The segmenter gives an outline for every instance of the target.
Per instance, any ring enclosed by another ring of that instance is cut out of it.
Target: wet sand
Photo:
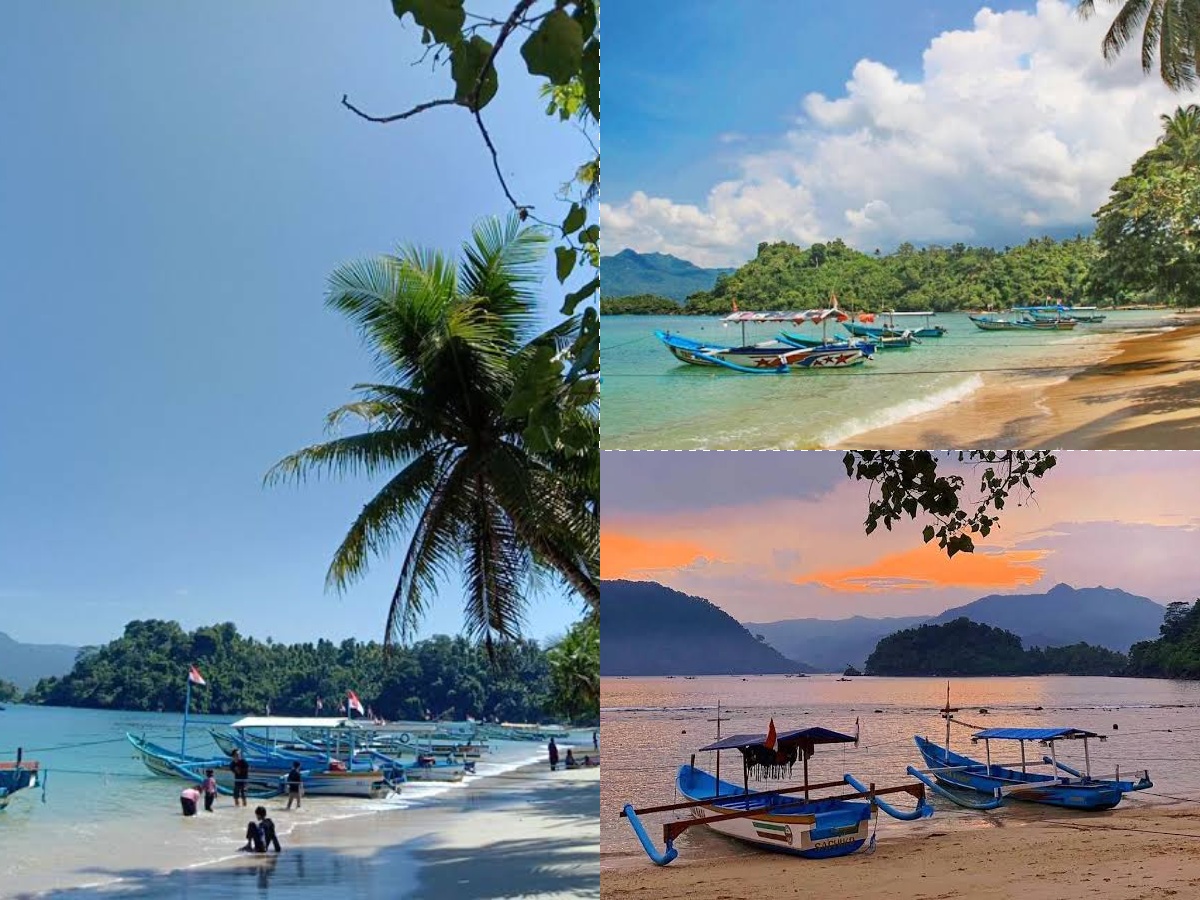
[[[361,815],[309,825],[299,824],[282,837],[283,851],[277,854],[234,855],[220,862],[171,872],[113,867],[91,872],[99,878],[121,879],[103,891],[73,888],[36,895],[40,898],[80,900],[85,897],[148,898],[260,898],[267,890],[276,900],[357,898],[487,900],[494,898],[599,898],[599,768],[551,773],[543,764],[481,779],[455,794],[452,803]],[[267,804],[272,819],[282,826],[286,815],[274,800]]]
[[[999,820],[999,826],[963,831],[934,831],[923,836],[880,839],[874,852],[827,860],[808,860],[766,853],[711,858],[682,852],[679,859],[662,869],[643,859],[602,872],[603,897],[679,900],[755,897],[833,897],[846,895],[865,900],[948,900],[965,896],[977,900],[1055,900],[1076,896],[1130,900],[1200,897],[1200,820],[1194,803],[1168,806],[1129,808],[1093,814],[1063,812],[1029,820]]]
[[[1113,355],[1064,379],[989,377],[981,391],[932,415],[856,435],[845,442],[847,447],[930,448],[1007,447],[1061,449],[1200,449],[1200,323],[1192,316],[1171,332],[1131,336],[1116,343]]]

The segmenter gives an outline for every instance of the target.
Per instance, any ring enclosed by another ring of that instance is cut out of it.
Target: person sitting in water
[[[583,762],[583,766],[586,767],[599,766],[599,762],[591,758],[590,755],[585,755]]]
[[[570,769],[580,766],[573,754],[573,750],[569,748],[566,752],[565,761],[564,759],[565,768]]]
[[[243,852],[255,852],[262,853],[272,846],[276,852],[281,852],[281,847],[277,837],[273,821],[266,816],[266,809],[260,805],[255,811],[256,820],[248,824],[246,834],[246,844],[239,849]]]
[[[180,796],[180,800],[183,816],[187,817],[194,816],[197,811],[197,804],[201,797],[201,793],[195,786],[190,786],[183,789]]]

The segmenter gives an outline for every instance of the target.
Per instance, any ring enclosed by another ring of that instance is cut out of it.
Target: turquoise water
[[[1109,313],[1105,324],[1079,326],[1071,333],[982,332],[962,313],[937,315],[932,321],[949,329],[945,338],[927,339],[911,349],[882,351],[862,366],[836,370],[800,371],[786,375],[748,375],[681,364],[653,337],[656,328],[726,345],[742,343],[741,325],[726,325],[715,317],[602,316],[602,403],[601,446],[605,449],[786,449],[836,447],[853,435],[914,417],[942,413],[953,404],[992,383],[1060,379],[1108,354],[1121,337],[1163,325],[1164,312],[1129,311]],[[746,325],[746,343],[770,340],[780,331],[780,324]],[[795,330],[815,336],[821,332],[811,324]],[[840,328],[829,327],[830,335],[843,334]]]
[[[193,867],[237,855],[249,816],[245,810],[233,808],[228,797],[218,797],[215,812],[186,819],[180,815],[178,797],[184,782],[151,776],[124,737],[129,731],[170,748],[179,746],[180,715],[16,706],[10,706],[0,713],[0,759],[14,760],[17,747],[24,747],[25,758],[41,762],[45,791],[21,790],[0,817],[0,897],[86,886],[92,889],[140,873]],[[286,813],[277,799],[265,802],[286,847],[288,834],[294,826],[380,811],[403,815],[404,810],[445,802],[472,780],[456,784],[406,784],[399,796],[379,800],[327,797],[306,798],[302,813]],[[477,779],[498,775],[546,756],[541,743],[493,741],[477,767]],[[224,717],[192,716],[188,734],[187,753],[219,755],[206,730],[232,720]],[[284,877],[276,884],[277,896],[307,896],[304,885],[325,897],[346,895],[332,892],[315,867],[300,889],[283,891]],[[591,748],[591,730],[573,735],[566,741]],[[215,880],[214,896],[233,896],[228,880]],[[248,897],[260,889],[256,878],[246,878],[244,886]],[[283,869],[295,863],[282,858],[278,866]],[[176,889],[160,896],[180,896]]]
[[[605,744],[605,766],[601,789],[601,869],[650,864],[626,821],[618,817],[624,803],[646,806],[675,802],[674,777],[677,768],[716,736],[716,703],[721,702],[721,734],[763,733],[772,717],[779,732],[818,725],[852,735],[860,722],[860,743],[818,748],[809,766],[812,783],[837,780],[846,772],[883,787],[911,782],[904,769],[922,763],[911,739],[916,733],[944,744],[945,724],[936,711],[946,703],[946,679],[863,677],[840,683],[833,674],[798,679],[779,676],[602,679],[601,723]],[[1121,806],[1200,800],[1200,756],[1195,743],[1200,731],[1200,682],[1096,677],[1044,677],[953,678],[951,702],[958,710],[951,748],[978,758],[984,749],[970,745],[971,725],[982,727],[1079,727],[1106,736],[1104,742],[1088,741],[1094,775],[1133,777],[1148,768],[1154,788],[1124,796]],[[934,817],[912,823],[880,817],[880,841],[954,830],[994,826],[1062,812],[1049,807],[1017,803],[988,814],[966,810],[934,796]],[[750,854],[757,851],[701,829],[690,829],[679,839],[680,863],[689,858]],[[1056,748],[1060,761],[1083,768],[1083,753],[1077,742],[1063,742]],[[1019,749],[1002,741],[992,744],[993,762],[1019,761]],[[649,830],[661,842],[659,825],[670,815],[654,815]],[[714,753],[697,755],[697,765],[711,771]],[[722,761],[741,777],[736,752]],[[1049,751],[1029,746],[1031,761]],[[751,783],[758,788],[784,785]]]

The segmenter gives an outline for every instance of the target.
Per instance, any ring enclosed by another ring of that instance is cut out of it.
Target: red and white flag
[[[206,681],[201,675],[197,668],[191,664],[188,676],[188,681],[191,683],[201,685],[206,685]]]
[[[777,732],[772,718],[771,717],[764,745],[767,749],[772,751],[776,750],[777,740]]]
[[[361,715],[365,715],[365,711],[363,705],[354,691],[351,690],[347,692],[348,704],[348,708],[353,711],[355,710]]]

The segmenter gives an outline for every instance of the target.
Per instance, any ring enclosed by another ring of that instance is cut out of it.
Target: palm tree
[[[1191,104],[1186,107],[1178,107],[1172,115],[1160,115],[1164,133],[1156,141],[1162,156],[1186,168],[1194,167],[1200,160],[1200,105]]]
[[[1156,54],[1162,79],[1172,90],[1178,91],[1196,85],[1198,62],[1200,58],[1200,0],[1109,0],[1114,3],[1120,2],[1121,6],[1103,41],[1103,53],[1106,60],[1114,60],[1127,45],[1133,41],[1139,28],[1141,32],[1141,61],[1145,73],[1152,72]],[[1078,11],[1085,18],[1095,14],[1095,0],[1078,0]]]
[[[408,640],[440,584],[457,569],[466,587],[466,629],[487,644],[519,636],[529,585],[547,573],[563,578],[594,609],[598,608],[598,417],[595,403],[561,403],[564,427],[593,436],[582,451],[532,449],[525,437],[526,417],[508,412],[515,388],[531,366],[559,353],[579,323],[572,318],[538,334],[535,290],[548,237],[512,215],[505,220],[487,219],[476,226],[457,267],[442,253],[413,249],[344,265],[332,274],[326,303],[356,324],[381,374],[380,383],[356,385],[360,398],[332,412],[327,419],[330,430],[351,419],[362,423],[363,431],[310,446],[279,461],[266,476],[267,483],[304,479],[310,474],[386,476],[390,478],[364,507],[335,553],[327,574],[327,587],[342,590],[367,571],[369,561],[405,538],[408,543],[387,614],[385,645]]]

